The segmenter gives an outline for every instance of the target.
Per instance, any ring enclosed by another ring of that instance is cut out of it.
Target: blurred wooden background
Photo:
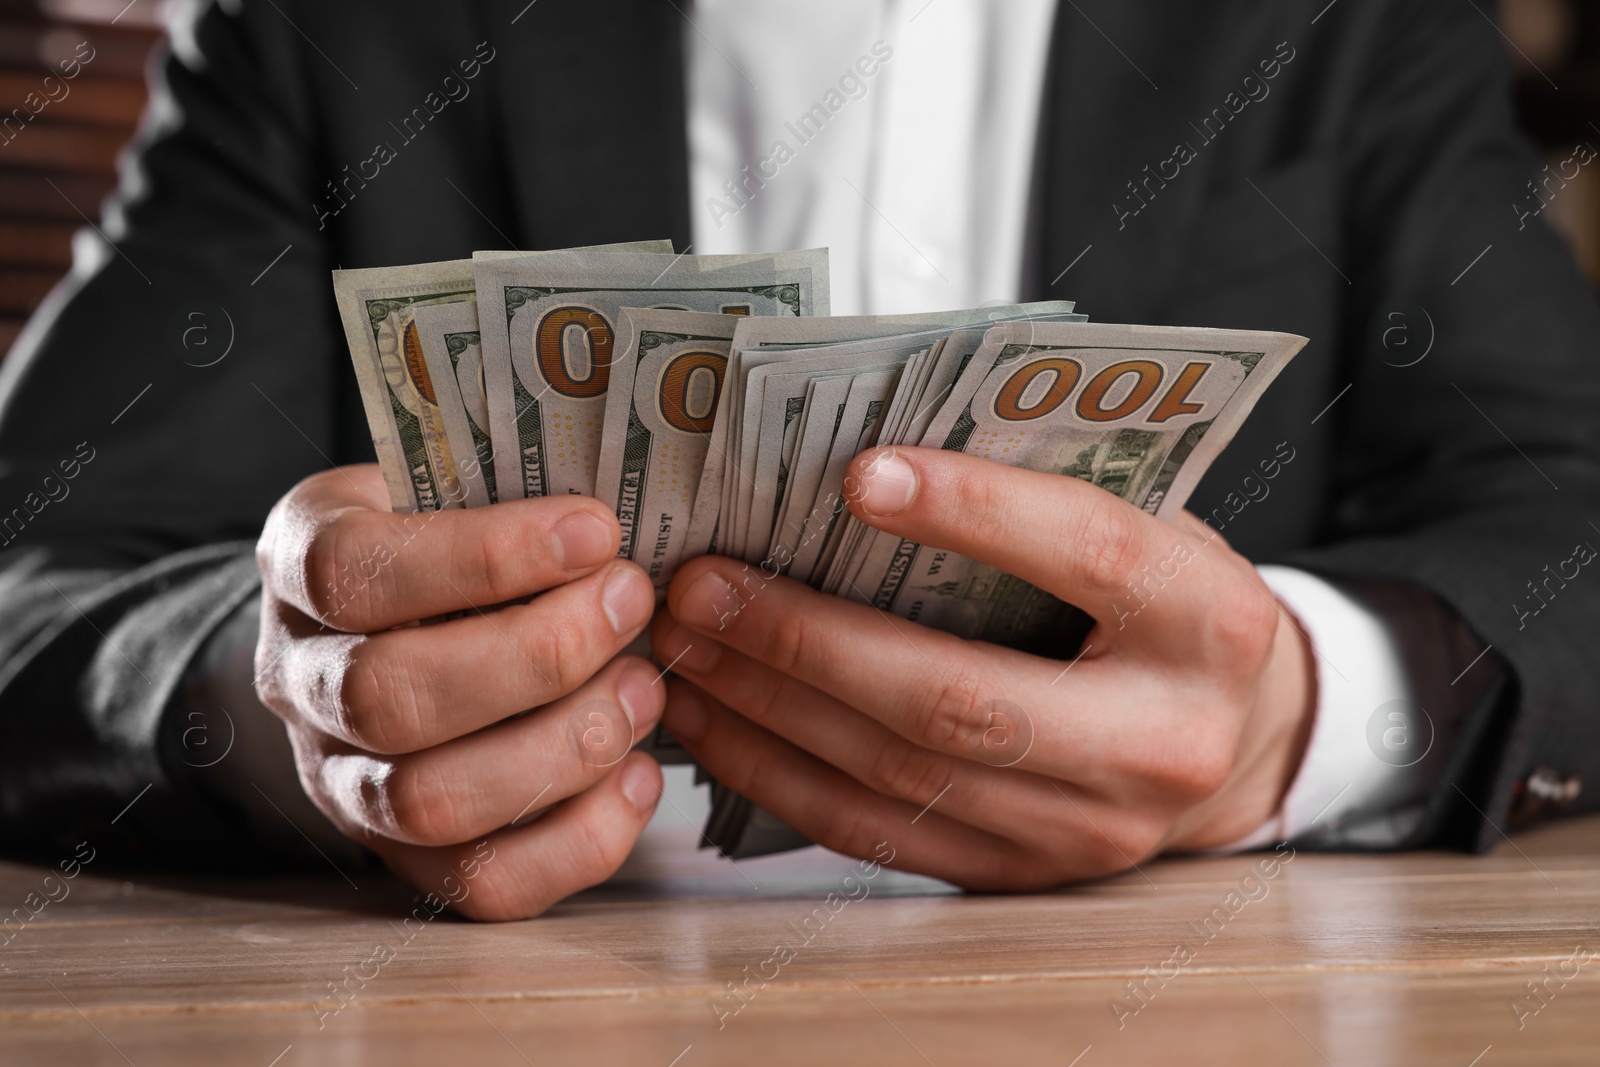
[[[26,318],[70,266],[72,234],[89,219],[98,219],[98,204],[111,188],[118,152],[133,132],[145,101],[144,67],[161,31],[162,0],[0,0],[0,354],[10,349]],[[1500,23],[1519,73],[1519,106],[1528,132],[1545,148],[1553,169],[1582,141],[1600,149],[1600,129],[1592,124],[1600,114],[1600,0],[1499,0]],[[1584,167],[1543,213],[1566,238],[1590,279],[1600,286],[1600,168]],[[59,74],[59,61],[91,53],[93,57],[67,85],[70,91],[25,121],[24,99],[42,90],[46,75]],[[1462,0],[1492,11],[1494,0]]]
[[[85,225],[85,216],[98,222],[99,202],[111,190],[118,153],[134,131],[146,98],[143,76],[147,58],[160,35],[159,0],[0,0],[0,351],[8,351],[27,317],[70,266],[72,233]],[[60,61],[93,56],[70,81],[62,81]],[[32,118],[24,102],[31,93],[48,101]]]

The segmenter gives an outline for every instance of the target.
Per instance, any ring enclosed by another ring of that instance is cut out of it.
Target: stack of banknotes
[[[1070,657],[1086,629],[1086,616],[1057,598],[982,563],[885,535],[847,511],[846,467],[867,447],[896,444],[954,449],[1001,463],[1085,479],[1159,518],[1173,517],[1273,378],[1306,341],[1286,334],[1088,323],[1067,300],[898,316],[830,317],[827,250],[750,255],[677,255],[662,241],[543,252],[477,252],[471,260],[335,272],[336,295],[380,464],[396,511],[425,511],[562,493],[592,494],[615,510],[623,532],[619,555],[641,564],[662,594],[681,562],[709,552],[745,560],[761,580],[780,574],[921,624],[1046,655]],[[705,840],[732,858],[804,845],[804,837],[715,782]],[[648,744],[664,760],[682,759],[682,750],[661,730]]]

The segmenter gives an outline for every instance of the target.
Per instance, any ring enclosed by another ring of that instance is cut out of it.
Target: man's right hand
[[[618,654],[648,623],[655,603],[651,582],[636,564],[613,559],[620,539],[615,517],[591,497],[569,496],[508,502],[477,509],[401,515],[390,512],[380,469],[372,464],[333,469],[307,478],[277,503],[256,550],[264,584],[255,684],[262,701],[283,720],[293,745],[300,781],[313,802],[342,832],[376,852],[402,879],[458,903],[458,911],[477,919],[529,917],[616,871],[650,817],[661,794],[661,773],[649,755],[628,751],[660,718],[666,689],[647,660]]]

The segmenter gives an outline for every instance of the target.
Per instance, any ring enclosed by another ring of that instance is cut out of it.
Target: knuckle
[[[297,517],[305,511],[303,499],[307,494],[307,479],[297,485],[275,503],[263,524],[262,531],[255,547],[255,555],[258,567],[264,577],[270,580],[280,577],[284,561],[282,555],[283,547],[294,540],[292,532],[297,524]]]
[[[258,675],[254,684],[254,689],[260,703],[286,724],[295,720],[296,703],[292,698],[288,688],[274,669],[263,675]]]
[[[1117,499],[1098,501],[1096,506],[1087,509],[1083,520],[1070,538],[1064,539],[1065,543],[1073,545],[1075,558],[1084,583],[1093,589],[1108,593],[1121,593],[1140,563],[1143,553],[1143,542],[1137,519],[1138,514]]]
[[[724,691],[718,685],[723,679],[716,677],[707,680],[707,691],[717,695],[727,706],[736,710],[746,719],[771,729],[773,724],[787,708],[795,706],[797,701],[803,701],[812,697],[806,686],[785,675],[781,675],[769,685],[751,686],[736,683]]]
[[[594,661],[597,650],[609,651],[615,642],[600,636],[598,627],[575,625],[528,616],[523,648],[528,662],[538,677],[538,688],[551,690],[545,700],[574,691],[591,677],[596,665]]]
[[[417,732],[418,713],[416,688],[405,678],[405,669],[390,658],[372,654],[363,642],[348,650],[335,690],[319,701],[329,706],[331,716],[344,737],[354,745],[374,753],[400,753],[412,749]]]
[[[999,545],[1026,544],[1047,573],[1061,573],[1069,558],[1071,538],[1053,540],[1036,535],[1038,502],[1027,495],[1027,490],[1007,476],[1019,472],[1004,470],[998,475],[991,469],[963,472],[956,484],[957,507],[935,521],[958,521],[965,529],[964,537],[974,545]]]
[[[895,739],[884,745],[870,765],[868,785],[880,793],[915,803],[925,803],[932,800],[945,787],[950,777],[946,759],[927,749]]]
[[[919,715],[911,719],[916,726],[916,740],[932,748],[945,751],[969,752],[981,741],[984,729],[982,712],[985,705],[982,682],[967,668],[949,667]]]
[[[1233,738],[1226,738],[1218,731],[1208,739],[1203,738],[1193,749],[1184,782],[1191,794],[1200,798],[1207,798],[1217,793],[1233,773],[1236,755],[1236,745]]]
[[[253,685],[258,698],[264,706],[281,716],[292,707],[293,702],[290,698],[285,676],[287,665],[283,662],[290,657],[292,650],[281,646],[281,636],[270,640],[266,630],[258,643],[254,660]]]
[[[1209,632],[1213,651],[1220,662],[1236,665],[1251,676],[1269,656],[1277,633],[1279,614],[1271,592],[1254,584],[1254,578],[1250,575],[1236,585],[1236,593],[1228,598],[1228,610],[1215,613]]]
[[[1127,846],[1128,836],[1116,829],[1108,834],[1095,829],[1088,829],[1086,833],[1080,830],[1080,848],[1079,867],[1085,876],[1096,877],[1128,867],[1128,860],[1123,857],[1138,855]]]
[[[1170,820],[1151,818],[1135,818],[1120,831],[1116,849],[1104,859],[1104,870],[1116,871],[1130,868],[1132,864],[1154,857],[1162,848],[1170,828]]]
[[[1146,777],[1166,792],[1191,803],[1206,799],[1219,791],[1232,773],[1236,757],[1237,739],[1230,732],[1217,728],[1193,730],[1184,737],[1182,744],[1167,748],[1147,765]]]
[[[286,690],[274,667],[261,668],[259,658],[253,688],[260,703],[281,718],[293,702],[286,699]]]
[[[381,802],[385,819],[399,839],[421,845],[443,845],[456,843],[459,837],[460,812],[451,783],[445,781],[432,761],[420,759],[402,759],[397,762],[383,783]]]
[[[753,721],[764,724],[772,723],[785,707],[791,706],[800,694],[796,691],[800,688],[788,676],[782,676],[776,684],[759,689],[746,695],[737,703],[737,710]]]
[[[760,659],[781,673],[790,674],[805,664],[813,642],[809,617],[805,612],[778,612],[765,635],[759,655]]]
[[[871,856],[879,842],[875,827],[861,805],[838,806],[828,817],[817,838],[818,843],[836,852],[858,858]]]
[[[961,474],[955,484],[957,508],[943,513],[952,517],[958,516],[963,523],[970,524],[972,540],[976,543],[1002,543],[1007,531],[1011,512],[1009,494],[1002,489],[998,480],[969,472]]]
[[[254,548],[254,556],[258,570],[267,586],[272,585],[277,575],[277,542],[279,534],[280,516],[283,505],[280,501],[269,514]]]
[[[360,579],[349,561],[359,557],[348,526],[335,521],[318,530],[311,538],[304,551],[302,580],[306,605],[317,621],[327,626],[335,626],[342,622],[347,629],[364,613],[369,595],[370,583]]]
[[[1121,806],[1114,811],[1101,813],[1091,824],[1086,816],[1079,818],[1065,831],[1080,841],[1080,852],[1076,865],[1080,876],[1096,876],[1124,870],[1159,851],[1171,821],[1160,814],[1131,806]]]
[[[454,538],[450,550],[450,572],[489,604],[499,604],[515,598],[521,592],[519,578],[521,562],[527,546],[515,547],[507,537],[490,532],[468,532]]]
[[[576,838],[574,844],[577,854],[571,869],[579,884],[573,888],[590,886],[603,880],[620,867],[631,849],[632,839],[622,831],[621,822],[597,818],[583,818],[575,821]]]

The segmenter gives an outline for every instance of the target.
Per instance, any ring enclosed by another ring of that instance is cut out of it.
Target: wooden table
[[[1431,853],[1384,856],[1298,854],[1263,871],[1272,853],[1156,862],[1137,872],[1049,895],[962,896],[937,883],[881,870],[869,879],[854,861],[817,850],[731,865],[693,849],[683,830],[654,832],[617,879],[530,922],[480,926],[429,915],[405,888],[377,874],[269,881],[119,880],[88,868],[0,949],[0,1062],[67,1064],[429,1065],[606,1064],[688,1067],[742,1063],[990,1064],[1477,1065],[1600,1063],[1600,822],[1587,818],[1526,833],[1485,858]],[[46,869],[0,864],[0,901],[8,909],[41,890]],[[752,976],[736,1000],[726,984]]]

